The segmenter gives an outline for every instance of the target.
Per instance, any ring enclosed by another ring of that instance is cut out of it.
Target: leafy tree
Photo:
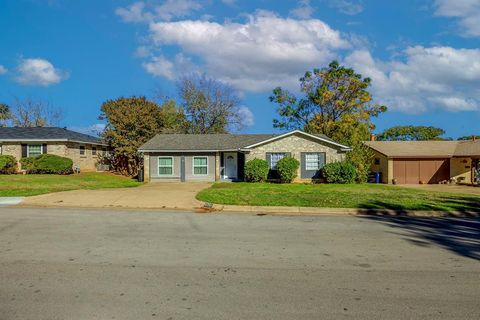
[[[6,104],[0,103],[0,127],[4,127],[7,126],[8,121],[12,119],[12,115],[10,111],[10,107]]]
[[[440,137],[446,133],[443,129],[431,126],[414,126],[410,125],[408,126],[395,126],[385,130],[377,136],[377,139],[381,141],[415,141],[438,140],[448,140],[448,139]]]
[[[352,69],[339,65],[338,61],[333,61],[327,68],[317,69],[307,73],[300,80],[303,97],[299,98],[287,91],[279,87],[274,89],[270,101],[278,104],[278,113],[280,118],[274,120],[274,127],[284,129],[300,129],[312,133],[322,133],[337,141],[347,144],[368,139],[374,126],[370,119],[386,111],[386,107],[372,103],[372,97],[367,90],[371,83],[370,78],[364,78]]]
[[[201,76],[191,75],[193,76],[185,77],[178,83],[179,94],[182,100],[182,104],[188,123],[187,129],[188,133],[204,134],[215,133],[226,133],[234,129],[238,129],[242,127],[241,120],[240,101],[233,88],[217,80]]]
[[[161,126],[161,133],[185,133],[188,128],[188,123],[185,116],[183,109],[177,105],[175,101],[170,99],[171,100],[167,100],[161,105],[159,114]]]
[[[357,181],[362,182],[366,181],[373,158],[371,151],[363,146],[362,141],[368,140],[373,129],[372,117],[376,117],[387,110],[385,106],[372,103],[372,97],[368,90],[371,83],[370,78],[364,78],[352,69],[339,65],[338,61],[332,61],[327,68],[315,69],[311,72],[307,72],[300,80],[300,87],[303,97],[298,97],[279,87],[274,89],[270,101],[278,105],[277,112],[281,118],[273,120],[274,127],[284,129],[300,129],[310,133],[321,133],[341,143],[352,146],[352,150],[347,155],[349,162],[355,165],[357,173]]]
[[[45,127],[58,126],[63,116],[61,108],[55,108],[50,104],[39,99],[27,98],[23,100],[16,97],[12,117],[14,126],[23,127]]]
[[[142,157],[137,151],[140,146],[150,139],[161,130],[162,126],[161,108],[155,103],[146,99],[145,97],[132,97],[126,98],[122,97],[115,100],[109,100],[102,104],[101,111],[100,120],[106,120],[107,122],[105,129],[102,135],[105,140],[113,149],[110,160],[111,164],[115,170],[125,175],[133,176],[138,173],[138,169],[142,163]]]
[[[463,136],[458,138],[457,140],[462,141],[472,140],[475,137],[476,140],[480,140],[480,136],[478,135],[472,135],[470,136]]]

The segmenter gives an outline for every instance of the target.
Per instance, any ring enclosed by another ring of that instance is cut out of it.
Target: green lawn
[[[142,184],[133,179],[108,173],[101,173],[91,172],[86,173],[67,175],[0,175],[0,196],[4,197],[13,196],[30,196],[54,192],[81,189],[91,189],[114,188],[135,187]]]
[[[218,183],[202,191],[197,195],[197,199],[207,202],[219,204],[271,206],[292,206],[338,208],[381,208],[401,210],[430,210],[453,211],[463,211],[467,210],[480,212],[480,196],[428,191],[395,186],[368,184],[339,185],[331,184],[281,184],[259,183]]]

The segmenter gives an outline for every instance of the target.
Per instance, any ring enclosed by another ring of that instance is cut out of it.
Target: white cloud
[[[337,9],[339,11],[344,14],[351,15],[355,15],[361,13],[364,9],[361,1],[355,0],[326,0],[328,4],[329,7]]]
[[[7,73],[8,70],[2,65],[0,65],[0,75],[2,75],[6,73]]]
[[[300,0],[297,7],[294,9],[290,11],[290,14],[295,17],[302,19],[306,19],[311,18],[314,12],[314,8],[311,5],[310,0]]]
[[[417,113],[438,108],[451,111],[467,111],[480,110],[480,90],[478,86],[480,79],[480,49],[457,49],[449,47],[432,47],[428,48],[420,46],[407,48],[403,53],[404,60],[380,61],[374,60],[369,52],[365,50],[354,51],[345,59],[345,63],[353,68],[364,76],[371,77],[374,96],[378,101],[385,104],[393,110],[411,113]]]
[[[159,56],[152,57],[150,61],[143,63],[142,65],[146,71],[154,76],[163,77],[169,80],[176,80],[178,77],[188,73],[198,73],[197,67],[192,63],[190,59],[186,57],[181,53],[178,53],[173,60],[170,60],[161,55]]]
[[[242,120],[242,125],[246,127],[250,127],[254,125],[255,121],[254,115],[251,110],[247,107],[241,107],[239,110]]]
[[[235,5],[236,4],[236,0],[220,0],[225,4],[231,6]]]
[[[19,83],[25,85],[34,85],[47,86],[58,83],[63,80],[67,79],[69,75],[65,72],[56,68],[48,60],[37,58],[32,59],[22,59],[16,69],[16,73],[15,80]]]
[[[128,7],[125,8],[121,7],[116,9],[115,13],[122,18],[123,22],[147,22],[159,20],[165,21],[169,21],[175,18],[179,18],[189,16],[192,12],[197,11],[203,8],[203,6],[199,1],[189,0],[165,0],[162,4],[156,5],[151,5],[142,1],[134,3]]]
[[[194,20],[188,20],[173,22],[159,22],[150,24],[151,39],[156,47],[169,46],[176,46],[185,54],[199,60],[202,70],[208,74],[220,80],[231,84],[239,89],[249,91],[261,91],[270,90],[276,86],[298,87],[298,78],[306,70],[326,64],[337,56],[337,50],[349,47],[349,43],[342,37],[338,31],[332,29],[325,23],[317,19],[301,20],[279,17],[270,12],[260,11],[253,15],[249,15],[245,23],[226,22],[222,24],[214,22]],[[177,69],[175,61],[170,60],[170,65],[162,55],[157,62],[161,67],[155,69],[153,65],[146,65],[147,71],[157,75],[163,74],[167,78],[174,74],[173,70]]]
[[[435,7],[435,15],[439,16],[455,18],[459,18],[459,33],[467,37],[480,37],[480,0],[436,0],[434,5]]]

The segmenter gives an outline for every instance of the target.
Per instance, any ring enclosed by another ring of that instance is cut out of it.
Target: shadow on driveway
[[[393,228],[402,229],[409,232],[415,239],[407,239],[414,244],[421,246],[426,246],[433,244],[456,253],[462,256],[471,258],[476,260],[480,260],[480,219],[476,218],[433,218],[379,215],[367,215],[360,218],[381,222]]]

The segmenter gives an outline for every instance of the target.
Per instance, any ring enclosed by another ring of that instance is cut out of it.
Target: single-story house
[[[44,154],[51,154],[69,158],[73,160],[74,166],[79,167],[81,171],[103,171],[106,167],[99,164],[99,156],[107,151],[107,145],[102,142],[99,138],[58,127],[33,127],[29,128],[17,127],[0,127],[0,154],[5,155],[13,155],[18,161],[22,158]]]
[[[469,141],[374,141],[364,142],[375,152],[375,159],[372,167],[372,171],[382,173],[382,183],[413,184],[433,184],[451,181],[471,184],[476,181],[476,173],[480,168],[480,141],[471,140]]]
[[[270,177],[275,178],[276,163],[285,156],[292,156],[301,162],[298,174],[298,180],[310,180],[319,178],[321,168],[327,163],[343,160],[346,152],[351,148],[334,141],[323,135],[315,135],[296,130],[283,134],[158,134],[138,149],[144,156],[144,173],[146,181],[242,181],[244,177],[244,166],[247,161],[257,158],[267,160],[271,169]]]

